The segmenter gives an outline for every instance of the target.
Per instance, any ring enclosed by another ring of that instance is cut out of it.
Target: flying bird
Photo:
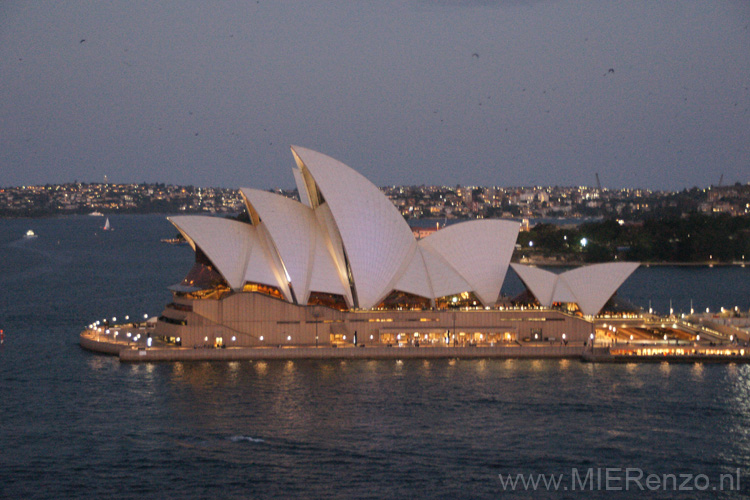
[[[479,58],[479,54],[475,52],[475,53],[472,54],[472,58],[473,57],[478,59]]]
[[[87,40],[83,39],[82,39],[78,42],[81,43],[83,43]]]

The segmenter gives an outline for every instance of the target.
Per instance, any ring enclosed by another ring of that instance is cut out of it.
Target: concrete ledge
[[[126,343],[107,342],[99,341],[92,337],[81,334],[80,337],[80,345],[83,349],[98,353],[113,355],[119,355],[120,351],[129,347]]]
[[[571,346],[529,345],[520,346],[515,345],[464,347],[431,346],[427,347],[351,347],[233,348],[219,349],[207,348],[154,347],[136,346],[131,343],[100,340],[94,336],[82,334],[79,342],[83,349],[98,353],[118,356],[124,362],[230,361],[251,360],[350,359],[444,359],[448,358],[471,359],[491,358],[498,359],[577,359],[582,361],[598,363],[657,363],[661,362],[678,363],[750,363],[750,352],[741,355],[738,349],[730,355],[694,354],[623,355],[610,353],[608,348],[597,348],[594,352],[580,345]]]
[[[664,362],[673,363],[739,363],[743,364],[750,363],[750,355],[713,355],[697,354],[675,355],[652,355],[636,356],[620,355],[598,354],[593,355],[587,353],[583,355],[582,360],[587,362],[600,363],[660,363]]]
[[[452,358],[472,359],[485,358],[527,358],[580,359],[584,348],[580,346],[529,346],[519,347],[496,346],[488,347],[393,347],[333,348],[329,347],[261,348],[196,349],[182,348],[123,349],[119,351],[120,360],[127,362],[177,361],[215,361],[294,359],[429,359]]]

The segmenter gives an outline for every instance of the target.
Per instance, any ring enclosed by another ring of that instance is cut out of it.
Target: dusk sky
[[[443,184],[516,186],[525,185],[595,185],[598,172],[603,186],[672,189],[711,185],[750,181],[750,2],[745,0],[681,1],[473,0],[331,1],[254,1],[248,2],[78,2],[1,2],[0,7],[0,187],[77,181],[162,182],[183,185],[262,188],[293,187],[291,144],[312,148],[345,162],[379,185]]]

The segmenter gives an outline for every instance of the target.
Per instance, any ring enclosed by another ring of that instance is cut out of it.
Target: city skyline
[[[538,186],[516,187],[481,186],[388,186],[379,188],[407,219],[428,217],[450,219],[481,218],[546,217],[561,219],[584,219],[588,217],[616,217],[621,220],[636,220],[648,214],[685,215],[696,212],[742,216],[750,213],[750,184],[730,185],[670,192],[641,189],[601,189],[584,186]],[[244,203],[239,188],[188,186],[159,183],[121,184],[79,183],[0,188],[0,217],[60,215],[104,211],[110,213],[168,213],[172,212],[203,213],[242,213]],[[268,191],[296,200],[300,199],[297,189],[277,189]]]
[[[347,2],[222,4],[218,7],[190,1],[175,6],[123,3],[3,4],[0,49],[4,80],[4,99],[0,100],[0,186],[15,186],[73,182],[101,182],[106,174],[112,183],[161,182],[170,184],[225,187],[291,188],[292,184],[284,174],[290,143],[310,147],[342,159],[377,185],[558,186],[595,185],[598,173],[603,187],[672,190],[750,182],[750,86],[745,69],[750,61],[750,7],[744,2],[641,4],[630,2],[611,5],[579,1],[442,1],[373,4]]]

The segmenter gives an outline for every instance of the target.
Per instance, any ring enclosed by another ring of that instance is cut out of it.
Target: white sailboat
[[[105,230],[106,231],[111,230],[110,222],[108,218],[107,218],[104,225],[103,230]]]

